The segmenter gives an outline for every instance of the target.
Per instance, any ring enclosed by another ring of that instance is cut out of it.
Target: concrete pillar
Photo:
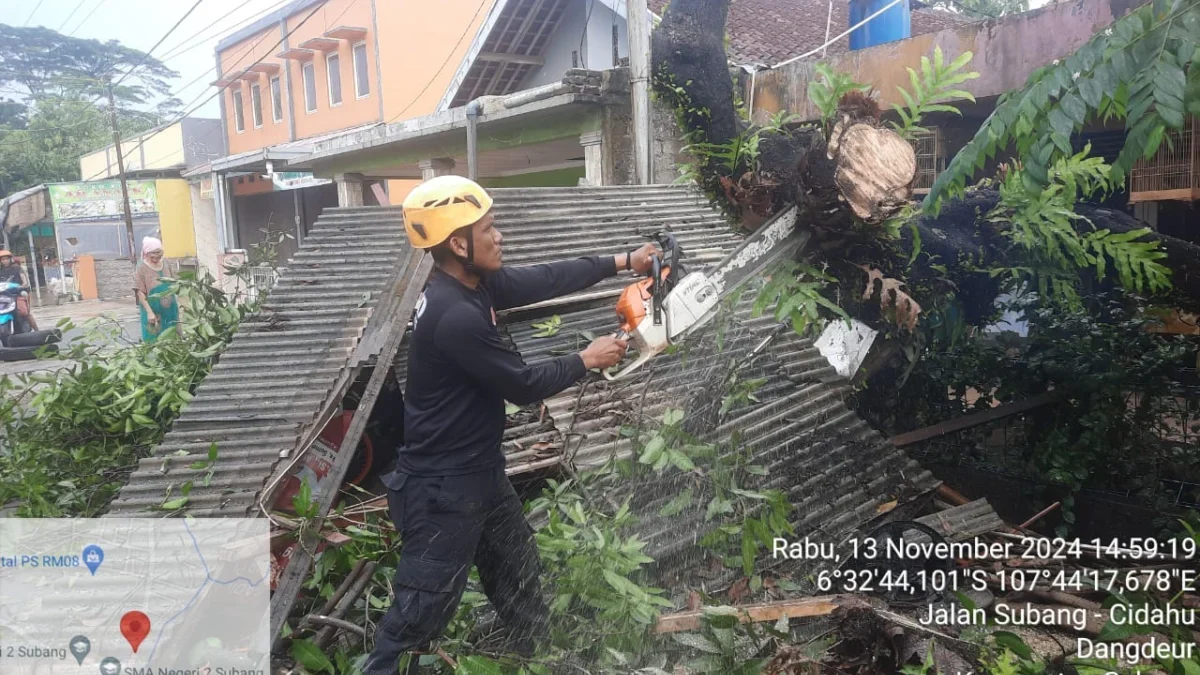
[[[420,160],[418,165],[422,174],[422,180],[426,181],[438,176],[447,175],[451,174],[455,166],[455,162],[453,158],[445,157]]]
[[[335,174],[334,179],[337,187],[338,197],[338,205],[341,207],[360,206],[364,206],[364,184],[363,177],[359,174]]]
[[[598,186],[605,184],[604,180],[603,133],[599,131],[591,131],[580,135],[580,144],[584,150],[585,172],[584,180],[587,185]]]

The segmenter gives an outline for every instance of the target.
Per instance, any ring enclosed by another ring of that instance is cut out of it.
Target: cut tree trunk
[[[770,216],[761,212],[763,189],[773,192],[769,200],[775,211],[791,202],[800,205],[802,219],[817,226],[841,228],[850,225],[854,217],[876,225],[894,214],[907,201],[916,171],[915,153],[911,145],[892,131],[879,126],[879,109],[875,102],[861,96],[850,97],[849,104],[840,108],[829,145],[816,127],[794,128],[781,133],[768,132],[761,135],[757,160],[746,159],[733,168],[716,160],[711,152],[698,157],[704,187],[725,197],[741,211]],[[728,146],[747,131],[747,124],[740,120],[734,108],[734,86],[723,46],[728,0],[672,0],[652,38],[655,89],[679,105],[681,118],[688,131],[699,131],[708,147]]]
[[[912,146],[893,131],[880,126],[878,104],[863,96],[851,93],[842,99],[826,144],[824,131],[812,125],[793,125],[781,130],[761,133],[756,162],[730,169],[708,157],[700,157],[701,184],[715,194],[723,194],[741,214],[754,210],[758,221],[794,203],[800,209],[798,222],[813,230],[820,254],[856,285],[866,279],[861,267],[879,269],[885,277],[908,281],[909,291],[922,284],[935,288],[939,273],[924,265],[909,266],[914,231],[919,235],[921,252],[934,256],[956,281],[955,296],[965,305],[967,322],[978,326],[992,315],[1001,282],[980,271],[998,265],[1015,266],[1007,238],[983,217],[1000,202],[995,190],[977,190],[945,203],[938,217],[918,216],[905,223],[900,242],[889,242],[859,223],[879,224],[891,216],[910,198],[910,186],[917,170]],[[728,0],[673,0],[653,36],[655,87],[669,96],[683,92],[688,107],[681,116],[687,131],[701,131],[709,144],[728,144],[747,129],[734,109],[733,86],[723,45]],[[1190,311],[1200,306],[1200,246],[1154,233],[1168,257],[1162,262],[1172,269],[1177,305]],[[1076,210],[1092,222],[1079,221],[1080,232],[1096,227],[1124,233],[1146,225],[1122,212],[1081,205]],[[869,310],[862,320],[876,323]]]

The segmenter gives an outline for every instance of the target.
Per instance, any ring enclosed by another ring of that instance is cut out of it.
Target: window
[[[233,105],[234,109],[235,127],[236,131],[240,133],[244,131],[244,121],[243,102],[242,91],[234,91],[232,94]]]
[[[353,46],[353,61],[355,76],[355,92],[357,98],[362,98],[370,94],[370,90],[367,57],[366,44],[361,42]]]
[[[252,120],[255,128],[261,128],[263,124],[261,94],[261,88],[259,84],[255,83],[251,87]]]
[[[302,65],[302,74],[304,87],[306,112],[309,113],[315,112],[317,108],[316,97],[315,72],[315,67],[313,63],[309,62]]]
[[[330,106],[336,106],[342,104],[342,99],[340,73],[340,58],[338,54],[334,53],[327,56],[327,70],[329,90]]]
[[[270,80],[270,89],[272,108],[272,120],[277,123],[281,121],[283,116],[281,89],[280,77],[272,77]]]

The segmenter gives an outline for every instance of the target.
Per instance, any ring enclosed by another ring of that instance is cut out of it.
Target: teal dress
[[[170,292],[171,279],[165,277],[163,270],[156,271],[151,269],[143,263],[138,263],[144,268],[138,271],[140,275],[154,275],[157,282],[150,286],[146,299],[159,321],[158,325],[154,326],[149,323],[149,316],[144,305],[139,303],[142,337],[144,342],[152,342],[167,330],[177,324],[179,315],[178,306],[174,294]]]

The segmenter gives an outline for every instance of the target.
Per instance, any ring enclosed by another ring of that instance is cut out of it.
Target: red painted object
[[[326,479],[353,417],[354,410],[346,410],[331,420],[322,431],[313,447],[307,452],[303,461],[293,470],[274,502],[274,508],[283,512],[294,513],[293,499],[299,492],[303,481],[307,479],[314,499],[326,488]],[[367,478],[374,462],[373,446],[368,435],[363,434],[355,456],[347,473],[344,483],[359,485]]]

